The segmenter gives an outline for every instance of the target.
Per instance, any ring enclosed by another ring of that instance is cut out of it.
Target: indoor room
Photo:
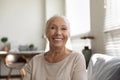
[[[45,32],[47,20],[53,16],[55,15],[64,16],[69,20],[70,26],[70,37],[67,42],[65,46],[69,49],[77,52],[84,55],[85,60],[86,64],[86,69],[88,80],[118,80],[120,79],[119,75],[120,69],[119,64],[120,66],[120,58],[119,60],[120,52],[120,1],[118,0],[0,0],[0,80],[8,80],[12,77],[12,80],[18,80],[22,77],[22,73],[20,72],[21,68],[22,67],[27,63],[35,56],[46,52],[50,50],[50,46]],[[14,55],[17,62],[19,58],[20,62],[24,61],[23,62],[23,63],[19,65],[13,65],[14,67],[9,67],[9,64],[6,63],[8,53]],[[19,66],[19,69],[15,69],[15,66]],[[24,60],[21,59],[23,58]]]

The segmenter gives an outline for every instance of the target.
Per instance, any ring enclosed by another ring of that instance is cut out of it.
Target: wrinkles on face
[[[67,23],[64,19],[58,17],[56,18],[53,20],[51,20],[53,21],[49,23],[49,25],[46,30],[46,35],[50,43],[50,45],[55,46],[65,46],[67,39],[68,41],[69,33],[69,27]]]

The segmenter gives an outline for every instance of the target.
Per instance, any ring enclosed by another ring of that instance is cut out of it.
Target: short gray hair
[[[52,21],[56,18],[62,18],[67,24],[70,29],[70,24],[68,20],[65,16],[54,15],[54,16],[48,19],[46,23],[46,28],[49,26]],[[45,30],[46,30],[46,29],[45,28]]]

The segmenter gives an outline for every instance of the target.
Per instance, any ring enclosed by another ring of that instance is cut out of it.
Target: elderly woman
[[[46,37],[48,38],[50,50],[48,52],[42,53],[33,57],[31,60],[24,68],[26,74],[24,78],[24,80],[86,80],[86,69],[85,60],[82,54],[79,53],[72,50],[66,48],[65,46],[67,41],[70,36],[70,29],[68,20],[65,17],[61,16],[53,16],[47,21],[46,28]]]

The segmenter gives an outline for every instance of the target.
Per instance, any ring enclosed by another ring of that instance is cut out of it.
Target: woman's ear
[[[46,26],[44,31],[44,35],[46,39],[48,35],[48,29],[47,28],[49,27]]]
[[[48,35],[48,32],[46,28],[45,32],[45,36],[47,39]]]

